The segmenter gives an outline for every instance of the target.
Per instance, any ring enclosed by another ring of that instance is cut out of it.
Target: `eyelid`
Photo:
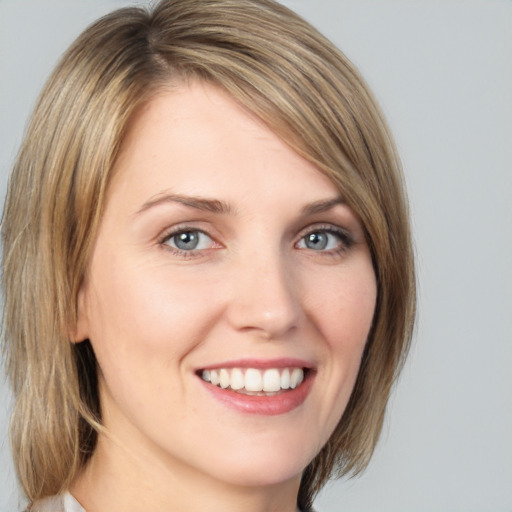
[[[209,237],[216,242],[216,236],[212,232],[213,230],[209,227],[203,226],[208,223],[201,221],[194,221],[187,221],[179,222],[175,224],[169,225],[164,228],[160,232],[155,238],[159,243],[163,242],[173,236],[178,235],[182,233],[189,232],[198,232],[203,234]]]
[[[197,232],[205,235],[212,238],[207,232],[203,230],[196,227],[188,226],[182,226],[176,227],[169,228],[165,230],[159,235],[159,239],[161,243],[166,241],[173,237],[184,233],[191,232]]]

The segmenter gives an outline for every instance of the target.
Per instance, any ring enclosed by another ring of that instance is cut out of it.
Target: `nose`
[[[238,330],[251,332],[266,339],[274,339],[281,338],[296,328],[300,319],[301,308],[297,284],[293,277],[292,266],[281,257],[276,250],[274,254],[253,254],[241,257],[236,272],[232,272],[231,286],[231,301],[227,307],[227,318],[232,327]]]

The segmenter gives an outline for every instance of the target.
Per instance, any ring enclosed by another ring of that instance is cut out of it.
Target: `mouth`
[[[199,371],[198,374],[204,381],[222,389],[227,389],[244,395],[261,396],[271,396],[289,390],[295,389],[302,384],[308,372],[308,368],[298,367],[274,368],[261,369],[257,368],[236,368],[225,368],[207,369]]]
[[[196,374],[208,392],[217,400],[226,406],[239,412],[262,415],[278,415],[287,413],[301,406],[306,400],[312,388],[317,371],[304,362],[292,359],[271,362],[249,361],[234,362],[198,369]]]

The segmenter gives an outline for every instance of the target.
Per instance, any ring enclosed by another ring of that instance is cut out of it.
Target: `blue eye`
[[[342,250],[350,246],[350,242],[349,238],[345,233],[336,231],[332,229],[319,229],[308,233],[300,239],[297,247],[303,249],[307,249],[315,251],[337,251]]]
[[[186,230],[170,235],[165,241],[166,244],[180,251],[190,251],[207,249],[212,246],[213,240],[203,232],[198,230]]]
[[[304,239],[305,246],[310,249],[317,250],[324,250],[328,247],[329,243],[329,234],[325,233],[312,233],[306,236]]]

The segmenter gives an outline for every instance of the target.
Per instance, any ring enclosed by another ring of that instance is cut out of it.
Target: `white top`
[[[31,512],[86,512],[85,510],[72,495],[67,492],[65,494],[46,498],[38,501],[31,507]]]
[[[46,498],[38,501],[33,505],[30,512],[87,512],[70,493],[66,492],[65,494]],[[300,512],[298,508],[296,512]]]

